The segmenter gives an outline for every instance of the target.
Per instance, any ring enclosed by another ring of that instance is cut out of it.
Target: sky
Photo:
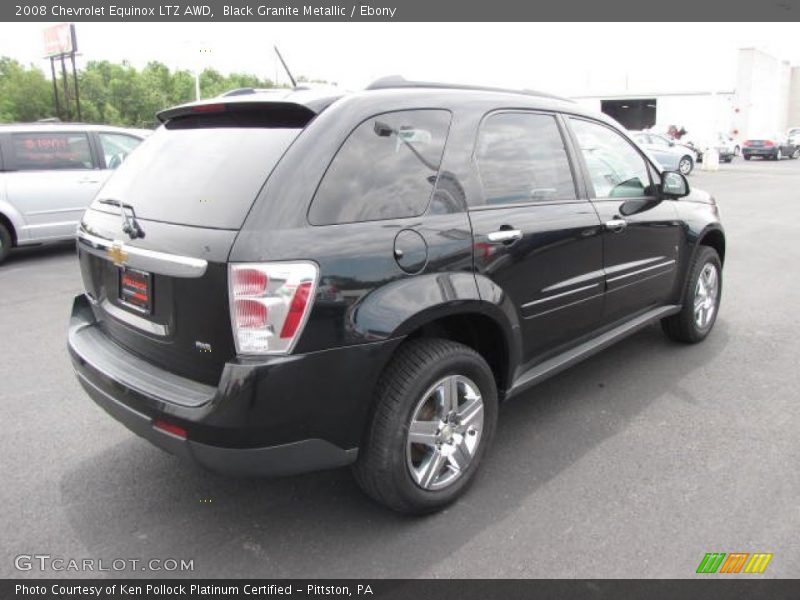
[[[378,77],[398,74],[410,79],[533,89],[569,96],[654,92],[733,91],[736,81],[737,49],[755,47],[800,66],[800,36],[795,23],[653,23],[241,23],[78,23],[79,64],[89,60],[128,61],[138,68],[155,59],[173,68],[214,68],[224,73],[239,71],[288,82],[275,57],[272,47],[277,44],[294,74],[334,82],[347,89],[360,89]],[[43,54],[42,31],[46,23],[0,23],[0,56],[8,56],[49,69]]]

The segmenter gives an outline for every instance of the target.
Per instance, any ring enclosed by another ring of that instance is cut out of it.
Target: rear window
[[[93,165],[88,138],[85,133],[30,132],[32,133],[15,133],[11,135],[11,150],[14,166],[19,170],[61,170],[92,169]]]
[[[332,161],[317,191],[309,212],[309,221],[315,225],[322,225],[419,216],[427,208],[437,176],[450,124],[450,113],[445,110],[409,110],[381,114],[364,121],[351,133]]]
[[[165,222],[224,229],[240,229],[250,207],[271,171],[300,132],[301,128],[235,127],[172,127],[168,124],[147,138],[119,167],[98,195],[98,200],[113,199],[131,206],[138,218]],[[95,201],[93,208],[108,212],[117,209]]]

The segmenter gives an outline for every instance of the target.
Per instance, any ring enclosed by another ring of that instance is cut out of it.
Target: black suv
[[[246,474],[282,474],[354,464],[355,477],[367,493],[397,511],[420,513],[436,510],[459,496],[473,478],[495,432],[499,403],[648,324],[660,321],[668,336],[682,342],[701,342],[713,327],[719,306],[725,239],[714,199],[690,187],[682,174],[662,171],[612,120],[546,94],[416,83],[394,78],[379,81],[363,92],[334,97],[310,90],[244,94],[175,107],[158,114],[163,125],[116,171],[84,216],[78,232],[78,255],[86,292],[75,299],[69,331],[69,349],[79,381],[97,403],[132,430],[162,448],[218,471]]]

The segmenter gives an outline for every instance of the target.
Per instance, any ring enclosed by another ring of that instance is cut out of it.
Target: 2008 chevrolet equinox
[[[703,341],[714,325],[719,306],[725,239],[715,202],[707,193],[691,189],[683,174],[663,171],[612,120],[547,94],[413,82],[389,77],[358,93],[334,96],[310,90],[243,93],[171,108],[158,114],[163,125],[132,154],[102,189],[80,223],[77,246],[86,292],[75,299],[69,330],[69,348],[79,382],[99,405],[135,432],[168,451],[223,472],[265,475],[290,473],[353,464],[356,480],[369,495],[396,510],[418,514],[436,510],[460,496],[473,478],[495,432],[499,403],[656,320],[673,340],[691,343]]]

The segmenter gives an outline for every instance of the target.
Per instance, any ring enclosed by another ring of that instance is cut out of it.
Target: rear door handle
[[[623,219],[619,218],[615,218],[610,220],[605,223],[605,228],[613,232],[617,233],[623,231],[627,226],[627,221]]]
[[[522,238],[522,234],[521,230],[509,229],[502,229],[487,234],[487,237],[490,242],[503,243],[511,242]]]

